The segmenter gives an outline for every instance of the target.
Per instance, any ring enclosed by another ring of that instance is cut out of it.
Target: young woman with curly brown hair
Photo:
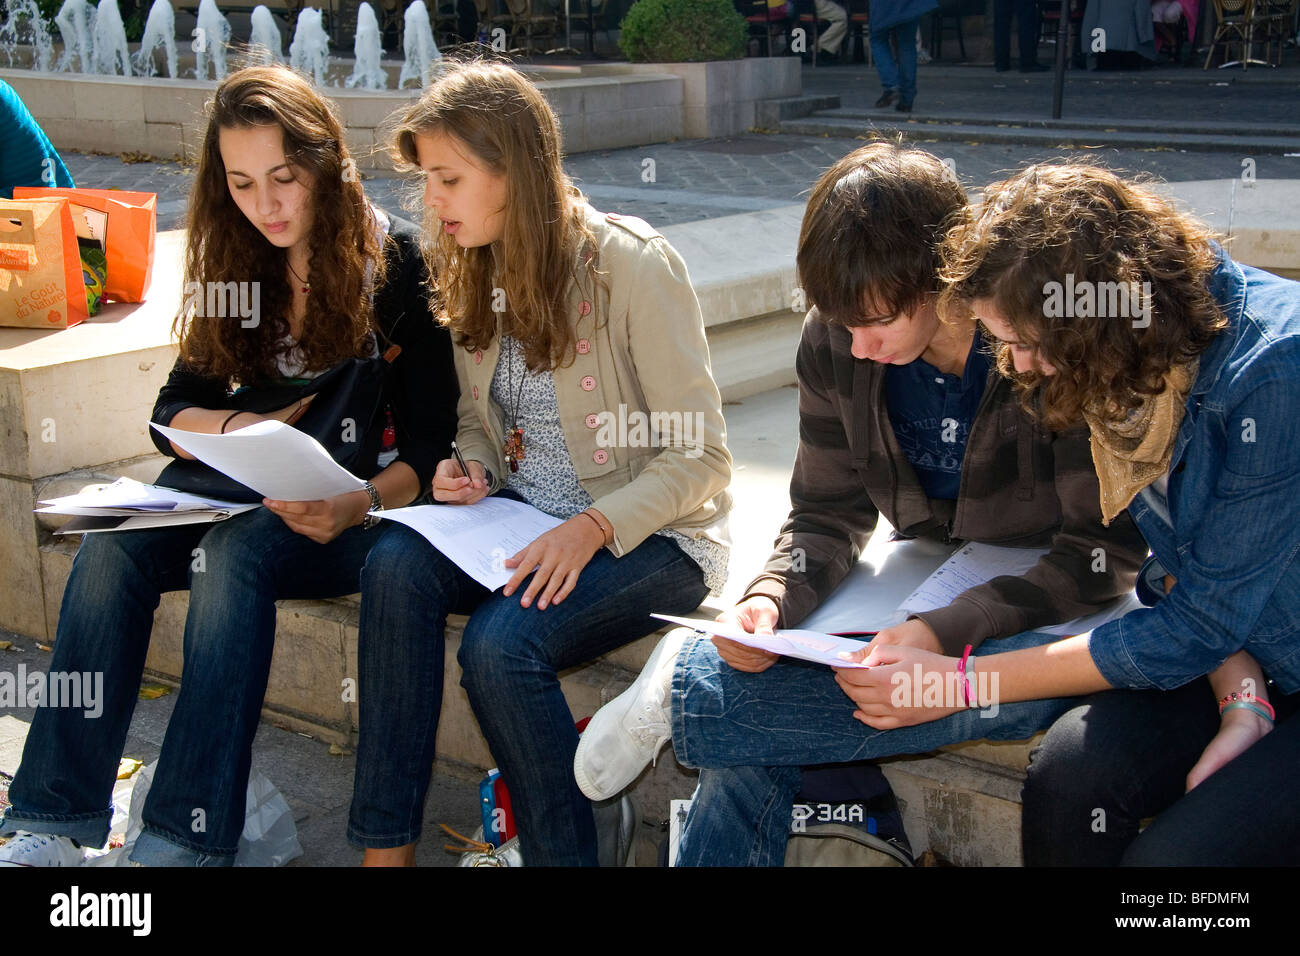
[[[331,105],[296,74],[284,68],[260,67],[234,72],[216,90],[190,201],[185,276],[191,294],[177,319],[181,354],[157,401],[152,421],[199,433],[229,432],[270,418],[308,425],[313,408],[341,408],[327,388],[357,390],[356,379],[331,374],[350,362],[369,361],[382,380],[368,420],[354,422],[359,450],[347,460],[368,489],[317,501],[275,502],[212,525],[86,535],[65,589],[51,671],[103,675],[102,714],[64,708],[38,709],[10,795],[12,806],[0,831],[23,831],[1,851],[4,860],[27,865],[66,865],[80,861],[79,845],[99,847],[109,834],[110,799],[161,592],[189,589],[182,683],[143,813],[144,828],[131,859],[148,865],[230,865],[243,829],[251,752],[271,662],[278,599],[325,598],[357,592],[366,555],[387,530],[366,515],[374,506],[405,506],[426,488],[454,433],[457,390],[449,335],[433,323],[417,227],[392,219],[368,204],[345,146],[342,127]],[[235,389],[280,393],[296,384],[310,395],[263,414],[251,413]],[[239,287],[255,307],[249,315],[212,314],[204,290]],[[159,451],[182,458],[190,457],[158,436]]]
[[[1300,863],[1300,719],[1300,493],[1300,284],[1233,262],[1202,225],[1150,189],[1093,166],[1037,165],[989,188],[979,215],[948,233],[945,250],[946,301],[970,306],[998,345],[1000,365],[1049,423],[1087,421],[1106,519],[1127,508],[1153,551],[1139,575],[1139,594],[1148,606],[1076,638],[965,663],[967,676],[996,667],[1003,703],[1094,693],[1056,721],[1031,763],[1024,795],[1024,859],[1031,864],[1270,865]],[[883,648],[868,659],[872,669],[842,673],[865,724],[886,729],[935,720],[952,710],[889,707],[890,680],[915,666],[951,673],[958,660],[907,648]],[[1159,815],[1139,836],[1140,821]]]

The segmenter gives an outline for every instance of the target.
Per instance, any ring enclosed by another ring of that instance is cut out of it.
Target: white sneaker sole
[[[597,784],[589,774],[587,766],[588,757],[596,740],[613,734],[617,735],[619,746],[628,751],[642,746],[621,726],[627,707],[637,688],[633,686],[602,708],[594,715],[582,734],[574,757],[574,777],[581,791],[590,799],[597,801],[613,798],[627,788],[647,767],[656,761],[664,743],[672,739],[667,736],[658,742],[653,751],[634,767],[631,761],[619,777]],[[616,726],[611,730],[604,729],[611,721]]]

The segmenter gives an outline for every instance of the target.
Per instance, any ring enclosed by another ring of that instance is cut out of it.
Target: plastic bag
[[[281,866],[304,853],[298,840],[293,816],[284,797],[266,776],[256,771],[250,778],[247,794],[245,826],[239,842],[235,866]]]
[[[301,855],[303,851],[297,837],[293,816],[283,796],[264,774],[255,771],[250,778],[246,795],[245,825],[238,846],[234,866],[280,866]],[[129,802],[124,845],[104,852],[93,851],[87,855],[86,866],[128,866],[130,853],[143,828],[142,814],[157,762],[155,760],[135,774],[132,787],[126,797]],[[117,832],[120,824],[120,805],[116,800],[112,832]]]

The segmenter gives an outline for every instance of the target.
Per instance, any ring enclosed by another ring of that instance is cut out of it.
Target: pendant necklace
[[[508,337],[509,341],[509,353],[507,357],[508,380],[507,385],[507,395],[513,395],[513,402],[510,412],[510,421],[503,447],[506,462],[512,472],[519,472],[519,463],[524,457],[523,429],[518,423],[518,415],[525,375],[516,391],[513,385],[513,361],[515,345],[514,339]]]
[[[290,271],[294,276],[296,280],[300,283],[300,289],[303,294],[309,294],[311,288],[307,281],[297,274],[292,265],[288,260],[286,255],[286,264]]]

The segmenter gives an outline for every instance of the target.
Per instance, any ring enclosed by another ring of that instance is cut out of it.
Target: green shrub
[[[638,0],[628,11],[621,24],[620,47],[631,62],[692,62],[742,58],[746,51],[747,24],[730,0]]]

